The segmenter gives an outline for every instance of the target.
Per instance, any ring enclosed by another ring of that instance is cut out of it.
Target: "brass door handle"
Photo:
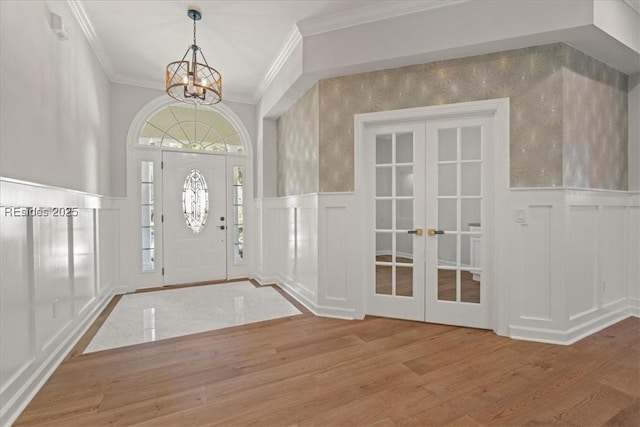
[[[406,232],[409,234],[415,234],[419,236],[422,236],[423,234],[423,230],[422,228],[418,228],[414,230],[410,230]]]
[[[439,234],[444,234],[446,233],[442,230],[438,230],[431,228],[429,229],[428,230],[428,234],[429,236],[433,236]]]

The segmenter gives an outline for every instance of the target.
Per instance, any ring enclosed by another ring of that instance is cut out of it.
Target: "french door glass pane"
[[[448,231],[457,231],[457,199],[438,199],[438,229]]]
[[[438,167],[438,196],[457,196],[457,164],[439,164]]]
[[[392,266],[380,265],[376,265],[376,294],[388,295],[392,295]]]
[[[447,269],[438,269],[438,300],[447,301],[457,301],[457,278],[456,280],[457,272],[454,268],[453,270]]]
[[[414,239],[413,234],[409,234],[405,231],[401,231],[396,233],[396,262],[411,263],[413,262],[413,249]]]
[[[481,198],[473,198],[469,199],[461,199],[461,225],[462,231],[469,231],[470,227],[473,226],[479,227],[481,218]]]
[[[401,230],[409,230],[413,229],[413,199],[401,199],[396,201],[396,229]]]
[[[481,196],[481,163],[462,163],[461,166],[462,185],[461,192],[462,196]]]
[[[413,166],[396,166],[396,196],[413,196]]]
[[[392,196],[392,178],[393,168],[389,167],[380,167],[376,169],[376,196],[381,197],[388,197]]]
[[[396,296],[413,297],[413,266],[396,266]]]
[[[376,164],[388,164],[392,163],[392,135],[376,135]]]
[[[439,129],[438,134],[438,161],[455,161],[457,158],[457,128],[451,128],[449,129]]]
[[[413,163],[413,133],[402,133],[396,135],[396,163]]]
[[[438,266],[457,266],[457,234],[442,234],[437,237],[438,239]]]
[[[471,127],[465,127],[461,128],[461,160],[481,160],[481,126],[473,126]]]
[[[461,302],[472,303],[480,303],[480,291],[481,287],[480,276],[479,274],[475,274],[471,271],[465,270],[461,270],[460,274],[461,276]]]
[[[385,200],[376,200],[376,229],[383,230],[392,230],[392,200],[387,199]]]

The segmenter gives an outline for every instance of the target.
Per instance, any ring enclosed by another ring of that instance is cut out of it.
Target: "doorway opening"
[[[129,132],[128,159],[128,192],[131,202],[127,208],[132,218],[126,238],[131,247],[137,248],[137,253],[131,254],[130,271],[136,288],[223,280],[248,277],[251,252],[250,235],[251,231],[252,175],[251,142],[246,128],[232,110],[220,104],[210,107],[177,104],[163,97],[148,105],[139,112]]]

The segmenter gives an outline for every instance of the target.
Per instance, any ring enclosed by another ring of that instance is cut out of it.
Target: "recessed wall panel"
[[[326,297],[329,299],[346,300],[347,292],[347,249],[346,208],[340,207],[331,207],[325,209],[326,225],[326,236],[322,236],[326,239],[326,259],[328,267],[326,273]]]
[[[0,311],[2,318],[0,325],[0,388],[4,389],[11,381],[14,376],[22,370],[24,366],[29,364],[34,355],[31,340],[33,333],[30,306],[30,289],[28,265],[28,259],[29,253],[27,233],[27,217],[12,217],[2,214],[0,218]]]
[[[625,242],[626,238],[625,231],[625,207],[604,207],[601,212],[600,223],[600,238],[601,270],[602,304],[605,306],[610,303],[614,302],[626,297],[625,268],[626,263],[625,256]]]
[[[33,217],[34,253],[34,281],[36,341],[39,349],[45,349],[50,342],[70,321],[72,317],[71,296],[71,288],[69,266],[68,217]]]
[[[95,277],[95,253],[94,230],[94,209],[79,209],[78,216],[72,217],[73,229],[73,249],[74,271],[74,308],[76,315],[82,311],[96,296]]]
[[[596,308],[598,237],[597,229],[598,223],[598,209],[594,206],[569,206],[569,215],[568,239],[567,243],[568,249],[566,256],[567,260],[565,267],[566,281],[565,281],[568,312],[567,313],[569,318],[585,313]]]
[[[522,271],[523,277],[521,295],[521,316],[538,319],[550,319],[551,295],[551,257],[555,255],[551,253],[552,244],[551,221],[553,206],[532,206],[528,208],[529,218],[529,223],[523,227],[523,250]]]

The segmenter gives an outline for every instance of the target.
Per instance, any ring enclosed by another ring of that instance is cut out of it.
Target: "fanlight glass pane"
[[[187,227],[197,234],[203,229],[206,223],[209,208],[208,189],[204,175],[197,169],[192,169],[186,176],[183,188],[183,210]]]
[[[140,145],[176,148],[181,150],[226,152],[240,154],[245,152],[243,139],[235,124],[221,113],[212,108],[177,105],[172,105],[161,109],[148,118],[139,135],[138,141]]]

